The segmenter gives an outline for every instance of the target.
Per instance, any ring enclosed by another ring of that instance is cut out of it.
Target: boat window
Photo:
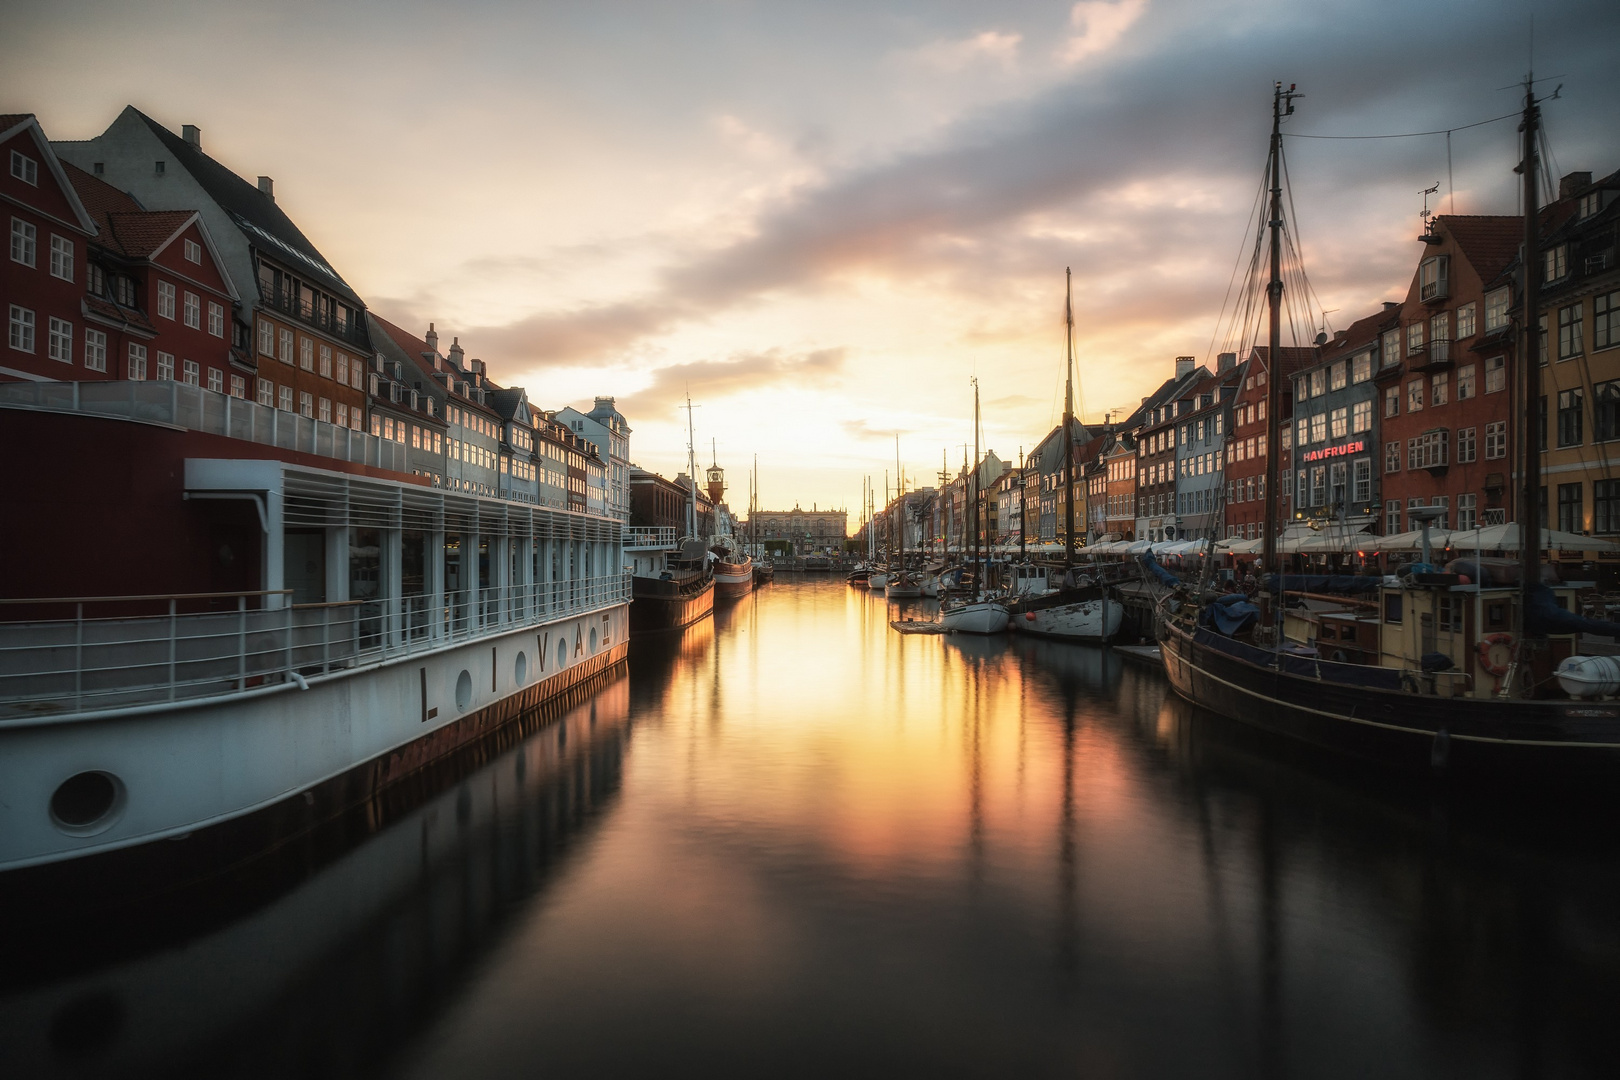
[[[1486,606],[1486,620],[1488,625],[1492,627],[1499,627],[1505,625],[1506,621],[1505,605],[1501,603],[1494,603]]]
[[[1402,596],[1396,593],[1390,593],[1385,596],[1384,607],[1384,622],[1398,624],[1402,622],[1403,615],[1402,610]]]

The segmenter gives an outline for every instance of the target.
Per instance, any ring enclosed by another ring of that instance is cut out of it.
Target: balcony
[[[261,307],[290,316],[324,333],[361,348],[368,348],[368,341],[359,324],[359,318],[349,322],[339,318],[335,307],[329,308],[301,300],[288,290],[264,288],[261,284]]]
[[[406,445],[179,382],[121,381],[117,382],[53,382],[0,384],[0,408],[18,408],[92,415],[163,424],[399,472],[407,472]]]
[[[1453,366],[1454,341],[1448,338],[1435,338],[1415,350],[1409,348],[1408,369],[1415,372],[1441,370],[1448,369]]]

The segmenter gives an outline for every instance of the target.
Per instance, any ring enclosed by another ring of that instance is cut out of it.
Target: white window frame
[[[36,351],[36,319],[34,311],[16,304],[10,304],[9,311],[8,345],[11,349],[31,354]]]
[[[260,354],[274,359],[275,353],[275,343],[276,335],[274,325],[267,320],[261,318],[258,323],[258,349]]]
[[[208,308],[208,331],[213,337],[224,338],[224,306],[214,301],[209,301]]]
[[[157,309],[157,314],[161,317],[173,320],[176,316],[176,292],[175,287],[172,283],[160,281],[157,287],[158,296]]]
[[[73,361],[73,326],[71,322],[51,315],[48,319],[47,358],[71,365]]]
[[[1457,308],[1456,335],[1459,341],[1473,336],[1476,331],[1476,315],[1477,309],[1474,301]]]
[[[86,370],[105,372],[107,356],[107,335],[103,331],[87,328],[84,335],[83,364]]]
[[[183,241],[183,254],[186,261],[200,265],[202,252],[201,245],[188,238]]]
[[[219,369],[211,366],[208,370],[208,389],[212,392],[220,394],[224,394],[224,373]]]
[[[37,267],[37,229],[33,224],[14,216],[11,220],[11,260],[24,266]]]
[[[173,381],[175,377],[175,358],[172,353],[158,351],[156,355],[156,381]]]
[[[230,396],[242,400],[246,400],[246,382],[245,377],[237,374],[230,375]]]
[[[294,362],[294,335],[292,329],[278,328],[279,344],[278,360],[289,365]]]
[[[256,399],[258,404],[268,408],[274,408],[275,402],[275,386],[269,379],[257,378]]]
[[[1507,421],[1493,421],[1486,424],[1485,432],[1485,460],[1497,460],[1507,457]]]
[[[181,381],[190,386],[200,386],[200,366],[195,360],[183,359],[181,366]]]
[[[279,407],[281,411],[292,413],[294,410],[294,388],[286,385],[278,386],[279,400]]]
[[[308,391],[299,391],[298,408],[299,414],[307,418],[314,418],[314,402],[312,393]]]
[[[135,343],[129,343],[127,360],[128,368],[128,377],[130,381],[146,381],[147,367],[148,354],[146,345]]]
[[[32,186],[38,187],[38,162],[33,158],[13,148],[10,153],[10,176]]]
[[[49,262],[49,272],[51,276],[70,282],[74,280],[75,254],[73,240],[53,233],[51,237],[51,248]]]

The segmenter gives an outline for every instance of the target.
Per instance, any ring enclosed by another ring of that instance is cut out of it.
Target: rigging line
[[[1205,357],[1205,362],[1208,363],[1210,354],[1214,349],[1214,343],[1222,328],[1222,321],[1226,316],[1228,303],[1231,299],[1234,284],[1237,280],[1238,271],[1242,264],[1243,248],[1239,246],[1222,304]],[[1264,189],[1264,179],[1257,193],[1255,203],[1251,210],[1248,221],[1253,222],[1257,215],[1257,210],[1262,200]],[[1246,234],[1248,229],[1246,222]]]
[[[1449,209],[1450,214],[1455,215],[1455,196],[1452,157],[1451,132],[1447,130],[1446,139],[1447,173],[1448,187]]]
[[[1518,117],[1520,112],[1517,111],[1486,120],[1445,129],[1440,129],[1429,131],[1389,134],[1365,135],[1329,135],[1282,132],[1283,138],[1295,138],[1333,140],[1370,140],[1408,138],[1446,134],[1455,131],[1465,130]]]

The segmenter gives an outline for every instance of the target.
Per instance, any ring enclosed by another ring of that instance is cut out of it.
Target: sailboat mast
[[[1283,366],[1281,362],[1280,308],[1282,295],[1280,232],[1282,224],[1281,155],[1280,119],[1294,111],[1293,98],[1304,96],[1295,93],[1293,83],[1286,92],[1278,81],[1274,84],[1273,123],[1270,142],[1270,213],[1269,217],[1270,277],[1267,291],[1269,324],[1268,353],[1265,372],[1267,383],[1266,403],[1267,418],[1265,487],[1266,495],[1266,519],[1262,525],[1262,569],[1273,574],[1279,572],[1278,545],[1281,523],[1277,509],[1283,500],[1280,484]]]
[[[1074,526],[1072,474],[1074,452],[1072,428],[1074,423],[1073,400],[1073,377],[1074,361],[1071,269],[1066,267],[1066,368],[1065,405],[1063,419],[1063,432],[1064,462],[1060,475],[1063,486],[1065,533],[1065,569],[1072,567],[1074,556]]]
[[[973,550],[975,593],[975,600],[983,600],[983,575],[980,557],[980,513],[979,506],[980,446],[979,435],[980,417],[979,394],[977,380],[974,376],[971,380],[974,391],[974,466],[971,480],[973,497]]]
[[[1541,438],[1545,417],[1540,388],[1541,344],[1539,310],[1538,175],[1540,165],[1537,144],[1539,108],[1534,96],[1532,74],[1527,74],[1525,84],[1522,171],[1524,222],[1524,242],[1521,270],[1523,303],[1519,355],[1519,384],[1523,415],[1518,434],[1521,484],[1517,512],[1520,536],[1520,640],[1526,636],[1525,617],[1533,589],[1540,582],[1540,552],[1543,527]]]
[[[686,408],[689,420],[689,438],[688,443],[689,459],[688,468],[689,490],[689,502],[688,515],[689,535],[696,538],[698,534],[698,522],[696,505],[695,458],[695,431],[693,423],[693,407],[688,393],[686,397]]]

